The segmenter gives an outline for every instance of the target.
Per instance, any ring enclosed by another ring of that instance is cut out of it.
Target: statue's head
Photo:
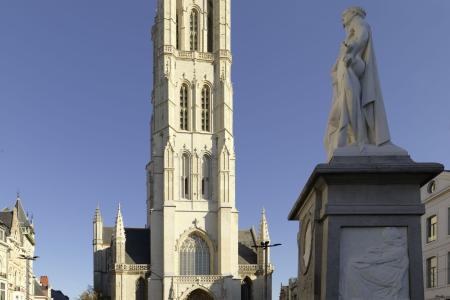
[[[342,17],[342,22],[344,26],[344,27],[348,26],[355,16],[357,16],[363,19],[365,18],[366,14],[366,13],[363,8],[354,6],[355,7],[350,7],[343,12]]]

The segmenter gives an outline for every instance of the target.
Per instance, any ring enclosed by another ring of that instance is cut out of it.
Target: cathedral
[[[146,167],[147,181],[147,226],[143,228],[126,228],[119,205],[115,226],[109,227],[104,225],[99,207],[95,213],[93,228],[94,289],[102,299],[128,300],[205,299],[227,299],[231,300],[264,299],[264,287],[267,280],[268,295],[267,299],[271,299],[271,276],[273,269],[269,254],[266,262],[264,250],[260,246],[262,242],[269,241],[268,224],[263,210],[258,229],[239,230],[235,193],[235,158],[233,132],[233,91],[231,79],[231,69],[232,59],[230,41],[230,0],[158,0],[155,21],[152,31],[153,48],[153,79],[151,130],[151,159]],[[267,262],[268,276],[264,276]]]

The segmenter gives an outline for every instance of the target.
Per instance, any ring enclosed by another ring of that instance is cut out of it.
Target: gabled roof
[[[257,254],[255,246],[256,246],[256,234],[253,228],[245,230],[240,230],[238,233],[238,252],[239,256],[238,261],[239,264],[257,264]]]
[[[125,228],[126,242],[126,246],[125,248],[126,252],[126,256],[125,260],[127,264],[150,264],[150,230],[145,228]]]
[[[12,222],[13,212],[11,211],[4,211],[0,212],[0,222],[5,225],[8,229],[10,231],[12,226]]]
[[[104,246],[105,245],[110,245],[112,240],[113,230],[114,232],[114,227],[103,227],[103,235],[102,237]]]
[[[125,228],[125,236],[126,240],[125,249],[126,254],[125,261],[128,264],[150,264],[150,230],[146,228]],[[114,227],[103,227],[103,244],[111,244],[112,238],[114,231]]]
[[[125,262],[128,264],[150,264],[150,230],[146,228],[125,228],[126,245],[125,246],[126,253]],[[255,246],[256,246],[256,235],[255,230],[252,228],[245,230],[240,230],[238,233],[238,252],[239,256],[238,261],[239,264],[257,264],[257,254]],[[103,227],[103,245],[111,245],[112,237],[114,231],[114,227]]]
[[[34,296],[46,296],[47,294],[45,289],[41,286],[37,280],[34,280]]]
[[[17,198],[15,206],[17,210],[18,215],[18,219],[21,226],[30,226],[30,223],[23,208],[20,198]]]

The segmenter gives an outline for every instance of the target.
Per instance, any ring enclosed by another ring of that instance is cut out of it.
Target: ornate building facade
[[[105,299],[125,300],[132,299],[263,299],[265,258],[262,250],[255,247],[263,241],[270,241],[265,213],[262,214],[259,232],[253,229],[238,230],[238,212],[235,199],[235,158],[233,134],[233,91],[231,79],[230,10],[230,0],[158,0],[155,21],[152,31],[154,50],[154,77],[152,99],[151,136],[151,160],[147,167],[147,228],[125,228],[120,206],[118,210],[115,227],[105,227],[98,208],[94,220],[94,289]],[[269,265],[268,291],[271,295],[271,275],[273,268]]]
[[[35,284],[35,277],[33,271],[33,260],[35,248],[35,233],[33,224],[24,211],[21,200],[18,195],[15,205],[12,209],[5,208],[0,213],[0,300],[22,300],[27,299],[27,294],[29,295],[28,299],[51,299],[39,285]]]

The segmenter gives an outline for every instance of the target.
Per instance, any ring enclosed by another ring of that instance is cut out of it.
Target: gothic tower
[[[151,160],[147,167],[148,207],[147,224],[151,232],[151,276],[149,280],[149,299],[184,299],[191,294],[203,294],[222,299],[240,299],[240,283],[238,271],[238,212],[235,205],[235,160],[233,134],[233,103],[231,77],[230,16],[230,0],[158,0],[156,17],[152,32],[154,48],[154,59],[151,130]]]

